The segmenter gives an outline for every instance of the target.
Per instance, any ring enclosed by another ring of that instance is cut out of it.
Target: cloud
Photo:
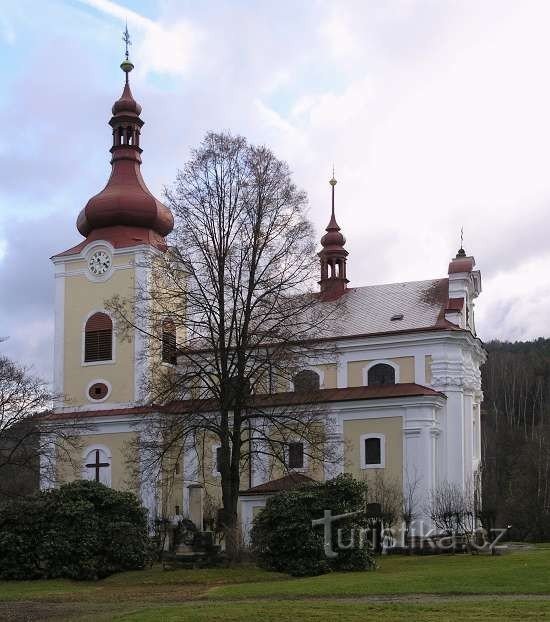
[[[169,24],[152,20],[124,6],[109,0],[79,0],[80,2],[119,20],[128,23],[129,28],[133,31],[133,38],[132,58],[138,67],[138,71],[146,74],[150,72],[166,73],[178,76],[185,76],[201,41],[202,35],[199,29],[186,19],[181,18]]]
[[[298,183],[310,193],[310,213],[319,235],[327,224],[330,207],[329,175],[335,163],[337,218],[347,238],[352,285],[443,277],[458,246],[460,227],[465,228],[466,249],[474,255],[483,274],[484,291],[477,302],[478,327],[481,337],[528,338],[550,334],[546,319],[550,314],[547,231],[550,227],[550,116],[550,83],[545,79],[550,48],[546,30],[550,17],[548,2],[488,1],[476,4],[405,0],[383,3],[352,1],[336,4],[327,0],[251,4],[231,1],[184,3],[173,1],[122,4],[106,0],[81,0],[73,3],[5,9],[0,22],[0,43],[10,54],[2,66],[9,78],[0,94],[0,202],[0,285],[14,292],[15,300],[3,299],[0,305],[1,335],[9,330],[10,341],[2,345],[14,355],[50,371],[53,279],[47,257],[76,243],[75,218],[87,199],[104,185],[108,171],[109,109],[122,87],[120,34],[126,18],[133,38],[132,57],[137,69],[131,75],[133,93],[143,106],[144,177],[158,197],[207,130],[229,130],[270,146],[289,163]],[[32,7],[33,21],[24,17]]]

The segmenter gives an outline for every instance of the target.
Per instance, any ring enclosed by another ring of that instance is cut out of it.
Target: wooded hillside
[[[483,510],[492,523],[499,527],[512,525],[511,536],[515,538],[539,540],[550,538],[550,340],[541,338],[535,341],[511,343],[495,341],[486,344],[489,355],[483,370],[484,410],[482,426],[483,460]]]

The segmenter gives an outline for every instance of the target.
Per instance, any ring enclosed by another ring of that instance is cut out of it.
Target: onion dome
[[[83,236],[88,237],[99,229],[116,228],[117,236],[121,236],[121,228],[146,229],[140,237],[151,240],[151,232],[162,238],[172,232],[174,221],[170,210],[153,196],[147,187],[142,177],[140,168],[141,164],[140,132],[144,123],[140,117],[141,107],[134,99],[129,85],[129,73],[134,67],[127,57],[120,66],[126,76],[124,88],[121,97],[113,104],[112,111],[113,115],[109,123],[112,128],[113,142],[110,150],[112,171],[105,188],[89,200],[77,218],[77,228]]]
[[[321,265],[321,279],[319,282],[322,298],[326,300],[332,300],[337,298],[346,292],[348,280],[346,276],[346,265],[348,253],[344,246],[346,241],[336,220],[335,215],[335,187],[337,183],[333,172],[333,176],[329,182],[332,188],[332,206],[331,217],[325,233],[321,239],[322,250],[318,254]]]

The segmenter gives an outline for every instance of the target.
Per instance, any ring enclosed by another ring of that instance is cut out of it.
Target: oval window
[[[99,400],[103,399],[107,396],[108,392],[108,386],[104,383],[98,382],[90,386],[88,393],[90,398],[94,400]]]

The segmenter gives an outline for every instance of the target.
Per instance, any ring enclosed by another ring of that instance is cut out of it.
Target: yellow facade
[[[66,483],[78,479],[82,479],[83,460],[87,452],[87,448],[97,445],[105,446],[109,449],[111,456],[111,484],[114,489],[127,491],[138,492],[138,486],[131,467],[135,448],[136,433],[127,432],[123,433],[112,433],[85,435],[81,437],[81,447],[67,450],[70,454],[70,461],[58,460],[57,465],[57,477],[59,482]]]
[[[397,417],[390,417],[361,419],[344,421],[343,427],[345,447],[345,470],[358,479],[368,479],[381,471],[387,479],[396,483],[402,487],[403,475],[403,426],[402,417]],[[384,436],[385,464],[384,469],[376,469],[372,468],[366,469],[361,469],[360,440],[361,436],[367,434],[380,434]]]
[[[122,336],[114,323],[114,333],[113,362],[85,363],[83,359],[84,341],[84,329],[87,318],[96,311],[105,311],[105,302],[117,294],[123,298],[130,298],[134,297],[135,271],[132,265],[133,254],[116,255],[113,260],[114,266],[129,266],[122,269],[115,269],[109,279],[103,282],[90,281],[85,275],[86,262],[82,260],[70,264],[69,273],[65,278],[64,345],[64,375],[63,390],[66,406],[77,406],[88,405],[94,401],[88,399],[87,389],[91,383],[99,379],[107,381],[111,386],[111,392],[107,401],[114,403],[129,403],[134,401],[134,374],[135,364],[133,339],[128,336]]]

